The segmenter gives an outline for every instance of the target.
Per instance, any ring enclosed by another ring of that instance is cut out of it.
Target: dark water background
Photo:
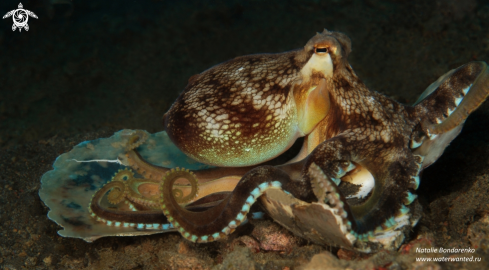
[[[229,252],[227,244],[189,245],[176,234],[127,238],[105,238],[92,244],[57,236],[58,227],[46,217],[47,210],[37,196],[40,176],[50,169],[55,158],[83,140],[106,136],[124,128],[160,131],[162,116],[185,86],[189,77],[225,60],[252,53],[281,52],[301,47],[316,33],[324,28],[345,33],[351,38],[353,50],[349,59],[353,68],[370,88],[404,103],[413,103],[426,87],[447,71],[473,60],[489,61],[489,1],[477,0],[329,0],[208,1],[92,0],[77,1],[46,0],[42,1],[22,1],[24,8],[34,12],[39,18],[29,18],[29,31],[12,31],[12,18],[0,20],[0,195],[0,268],[9,269],[33,268],[72,269],[110,267],[124,269],[179,268],[178,260],[197,258],[204,269],[224,260]],[[469,118],[461,135],[456,139],[437,163],[425,171],[418,194],[426,212],[415,233],[432,232],[438,246],[469,245],[467,227],[489,213],[489,114],[487,102]],[[309,259],[286,259],[277,253],[257,254],[252,259],[256,267],[266,265],[273,266],[296,265]],[[17,7],[18,1],[2,0],[0,4],[0,16]],[[313,254],[326,249],[307,245],[302,247]],[[488,258],[487,250],[478,255]],[[472,264],[477,270],[482,265]]]

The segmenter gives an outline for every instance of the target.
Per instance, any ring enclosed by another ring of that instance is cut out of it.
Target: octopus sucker
[[[140,211],[160,209],[160,183],[165,182],[167,178],[173,178],[176,174],[176,179],[186,179],[189,185],[175,185],[172,191],[173,197],[178,204],[185,204],[192,201],[197,207],[204,207],[201,202],[195,204],[197,200],[203,199],[207,196],[221,192],[228,192],[233,190],[240,178],[226,177],[203,183],[199,191],[199,184],[193,172],[177,168],[168,171],[166,175],[159,181],[148,179],[134,177],[134,173],[129,170],[119,170],[109,183],[96,192],[90,204],[90,211],[103,220],[120,221],[127,221],[120,217],[111,216],[112,211],[109,208],[101,206],[101,201],[104,195],[108,192],[107,199],[111,205],[116,205],[124,201],[130,204],[133,211]],[[155,213],[145,212],[144,216],[154,215]],[[117,210],[116,214],[121,214]],[[159,211],[156,215],[160,215]]]
[[[138,227],[138,229],[155,229],[159,227],[154,224],[166,225],[163,227],[168,227],[169,222],[162,214],[160,210],[154,210],[151,203],[157,203],[158,209],[161,205],[160,199],[143,201],[145,200],[138,199],[138,195],[127,187],[135,185],[122,182],[125,181],[130,182],[138,179],[129,177],[133,175],[129,170],[120,170],[114,177],[112,181],[105,185],[93,195],[89,208],[92,218],[102,221],[110,225],[118,223],[122,224],[126,223],[126,226]],[[177,168],[169,171],[163,180],[163,183],[168,178],[173,180],[181,178],[189,180],[191,192],[183,197],[183,192],[175,192],[176,189],[172,189],[172,196],[177,204],[183,204],[193,199],[196,195],[198,191],[198,183],[193,174],[188,170],[183,170]],[[223,200],[220,196],[214,197],[209,195],[209,198],[204,197],[190,206],[190,209],[196,209],[209,208],[205,204],[206,201],[208,205],[213,205],[216,200]],[[125,198],[124,203],[129,204],[130,211],[122,209],[113,209],[109,206],[104,206],[102,202],[104,195],[109,192],[107,198],[110,204],[115,205],[122,203]],[[117,200],[110,198],[114,190],[123,191],[117,193]],[[120,181],[127,176],[129,176],[126,180]],[[140,182],[145,181],[145,179],[139,179]]]
[[[147,140],[148,136],[147,132],[142,130],[136,130],[134,134],[129,137],[128,141],[126,144],[126,151],[129,151],[135,149],[145,142]]]
[[[124,130],[109,138],[82,143],[57,159],[53,170],[43,176],[40,197],[51,209],[49,217],[65,228],[60,234],[90,241],[106,235],[140,235],[174,230],[192,242],[207,242],[223,239],[246,221],[254,204],[259,203],[272,219],[297,235],[321,245],[337,246],[364,252],[374,252],[381,249],[396,250],[410,234],[422,216],[422,209],[415,192],[423,183],[419,173],[439,158],[447,146],[460,132],[467,117],[485,101],[489,94],[489,71],[485,62],[472,62],[446,73],[428,87],[415,104],[405,105],[368,89],[349,64],[348,57],[352,50],[350,38],[341,33],[324,30],[311,38],[303,48],[276,54],[261,54],[237,57],[191,77],[182,93],[163,117],[163,132],[152,134],[142,131]],[[290,148],[299,137],[304,137],[302,148],[295,158],[273,166],[268,161]]]
[[[245,167],[243,168],[224,168],[190,171],[194,176],[199,184],[201,189],[198,195],[196,194],[195,200],[213,193],[233,190],[240,179],[251,167]],[[125,165],[130,167],[137,172],[149,180],[153,180],[153,182],[149,182],[146,184],[154,184],[145,186],[159,193],[158,188],[158,183],[161,183],[162,181],[172,169],[158,166],[152,164],[143,159],[136,149],[133,149],[119,156],[119,160]],[[187,194],[194,189],[190,186],[180,186],[178,189]],[[177,181],[178,185],[182,183],[182,181]]]
[[[110,183],[112,187],[111,188],[109,195],[107,197],[109,203],[115,205],[123,201],[127,196],[129,192],[129,188],[125,182],[131,178],[133,178],[134,174],[129,170],[120,170],[119,172],[115,174]]]
[[[189,194],[185,195],[182,190],[177,188],[172,190],[173,197],[177,203],[181,204],[189,202],[196,197],[199,190],[198,182],[194,174],[187,169],[181,169],[178,167],[170,171],[163,177],[162,182],[163,183],[166,181],[172,181],[169,179],[174,179],[183,178],[187,180],[190,184],[190,190]],[[161,193],[161,188],[160,191]]]
[[[123,154],[119,155],[119,160],[125,165],[130,167],[146,178],[156,180],[161,180],[163,177],[170,169],[162,167],[159,167],[149,163],[143,159],[141,157],[139,153],[133,149],[132,149]]]

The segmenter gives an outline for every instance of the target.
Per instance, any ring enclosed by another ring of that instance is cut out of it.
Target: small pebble
[[[52,259],[51,255],[43,259],[43,261],[46,266],[50,266],[52,263]]]

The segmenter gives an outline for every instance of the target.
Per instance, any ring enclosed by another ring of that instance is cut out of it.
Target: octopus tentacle
[[[350,232],[360,240],[366,241],[371,237],[376,237],[380,234],[388,233],[396,228],[410,224],[406,214],[410,211],[410,205],[416,197],[410,190],[414,191],[419,185],[419,172],[422,161],[421,157],[406,153],[406,157],[399,157],[393,160],[377,157],[381,161],[375,161],[370,157],[360,155],[357,151],[350,151],[348,136],[344,135],[328,140],[319,145],[311,154],[306,162],[303,173],[310,178],[316,196],[327,203],[331,203],[331,197],[330,193],[334,194],[332,203],[342,209],[337,212],[343,219],[343,223],[347,228],[351,228]],[[331,188],[332,183],[337,183],[340,178],[355,167],[355,163],[361,164],[374,176],[375,185],[365,200],[353,203],[345,198],[347,194],[343,190],[339,191]],[[318,173],[314,166],[318,166],[323,173]],[[324,190],[329,193],[321,195]]]
[[[489,95],[489,70],[486,63],[482,62],[472,62],[444,75],[440,79],[427,89],[429,93],[426,98],[419,102],[416,107],[417,113],[426,117],[426,121],[422,124],[428,136],[432,137],[451,130],[464,122],[468,115],[478,108]],[[424,93],[422,97],[427,96]]]
[[[152,206],[152,200],[147,200],[141,199],[137,191],[132,188],[137,182],[132,171],[126,169],[118,171],[110,182],[105,185],[92,196],[88,209],[92,217],[109,225],[127,227],[150,228],[157,228],[159,223],[164,229],[163,224],[168,223],[166,219],[162,219],[161,215],[159,211],[137,211]],[[120,205],[123,201],[127,206],[123,205],[117,208],[113,208],[106,206],[102,203],[104,195],[108,193],[107,200],[112,206]],[[138,179],[144,181],[146,179]]]
[[[141,156],[135,149],[132,149],[121,155],[118,157],[122,164],[130,167],[137,172],[142,175],[147,179],[150,179],[160,181],[166,174],[170,169],[154,165],[144,160]]]
[[[129,138],[126,144],[126,151],[129,151],[135,149],[144,143],[145,143],[149,136],[147,132],[142,130],[136,130]]]
[[[114,205],[119,203],[123,201],[127,196],[129,192],[129,188],[125,182],[134,176],[132,172],[128,170],[119,170],[114,176],[109,184],[111,188],[111,190],[107,198],[109,202],[110,203]]]
[[[176,229],[187,239],[193,242],[207,242],[217,240],[233,232],[246,218],[252,204],[268,189],[287,188],[293,193],[294,186],[289,185],[290,179],[288,175],[283,171],[274,167],[268,166],[262,166],[252,170],[245,175],[243,177],[231,194],[214,207],[202,212],[193,212],[183,208],[177,203],[170,190],[177,177],[181,177],[190,174],[185,170],[178,170],[179,174],[169,175],[160,187],[161,197],[161,208],[164,214]]]
[[[128,186],[127,184],[116,180],[108,183],[93,195],[88,209],[92,218],[105,223],[110,226],[121,227],[133,227],[142,230],[170,230],[174,229],[173,225],[169,223],[165,216],[162,214],[161,210],[150,210],[152,209],[138,210],[136,206],[131,209],[123,209],[124,207],[113,208],[102,203],[104,195],[110,190],[109,197],[114,188],[121,189]],[[224,192],[212,194],[190,204],[186,208],[194,212],[204,211],[222,201],[229,193]],[[172,170],[168,177],[180,177],[191,178],[188,180],[192,183],[193,190],[190,195],[186,195],[182,200],[187,201],[197,193],[197,184],[191,173],[186,171],[187,175],[179,175],[180,171]],[[132,201],[129,196],[125,196],[125,204],[131,204]],[[128,171],[122,171],[124,174]],[[119,175],[123,174],[119,171]],[[124,197],[122,196],[118,194],[119,197]],[[143,181],[145,179],[138,179]]]
[[[176,169],[172,169],[166,174],[162,181],[164,183],[170,179],[174,179],[175,182],[179,178],[183,178],[187,179],[191,186],[191,191],[188,195],[184,196],[182,190],[178,189],[172,189],[172,197],[174,198],[175,202],[180,204],[188,202],[194,198],[197,194],[198,190],[198,183],[196,178],[194,174],[188,170],[181,170],[178,166]]]
[[[159,186],[161,182],[167,180],[157,181],[147,179],[134,177],[134,173],[128,169],[117,172],[110,182],[105,185],[93,195],[89,207],[90,216],[111,226],[136,227],[139,229],[170,229],[168,222],[161,212],[161,210],[154,210],[160,208],[160,197]],[[211,195],[202,196],[197,200],[185,207],[194,211],[202,211],[214,206],[224,199],[230,193],[226,184],[230,181],[226,179],[222,180],[209,181],[203,184],[204,193]],[[177,179],[182,178],[186,178],[190,184],[185,186],[179,185],[174,185],[171,192],[177,204],[183,204],[192,200],[197,194],[199,190],[199,185],[193,173],[187,170],[184,175],[180,173],[183,171],[171,169],[166,177]],[[103,198],[108,192],[107,201],[116,208],[103,204]],[[120,205],[123,201],[127,206]],[[177,194],[181,195],[179,198]]]
[[[138,224],[151,224],[155,223],[162,218],[155,220],[153,216],[144,218],[139,212],[137,215],[132,214],[130,210],[125,210],[111,209],[108,207],[103,206],[102,202],[103,196],[113,188],[115,187],[119,187],[122,183],[118,181],[112,181],[105,185],[93,195],[89,205],[88,209],[92,217],[109,225],[121,226],[126,227],[134,227]]]
[[[107,197],[109,203],[115,205],[121,202],[125,199],[136,204],[149,207],[159,207],[158,198],[159,198],[159,194],[155,192],[160,181],[154,181],[142,178],[135,178],[133,171],[127,170],[119,170],[114,176],[111,181],[94,194],[102,197],[109,189],[110,191]],[[198,183],[193,173],[189,171],[189,175],[184,177],[188,180],[190,186],[176,186],[177,188],[173,189],[173,194],[177,203],[186,203],[192,200],[197,195],[198,189]],[[175,171],[173,169],[169,171],[170,175]],[[162,181],[166,181],[164,176]],[[190,189],[190,192],[182,190],[186,190]]]
[[[435,161],[443,152],[446,146],[459,134],[468,115],[478,108],[489,95],[489,70],[486,63],[482,62],[472,62],[457,69],[451,71],[442,76],[434,83],[427,88],[416,104],[411,118],[420,123],[415,127],[411,137],[410,146],[416,154],[424,156],[423,169],[427,167]]]
[[[110,204],[115,205],[125,200],[127,203],[131,203],[135,209],[159,209],[159,200],[160,196],[159,187],[161,181],[134,177],[134,175],[131,171],[127,170],[121,170],[113,177],[112,181],[107,184],[103,188],[96,192],[97,196],[104,196],[108,191],[107,199]],[[199,184],[193,173],[189,172],[193,178],[189,180],[190,185],[174,185],[173,193],[178,203],[185,204],[195,199],[194,203],[200,204],[199,200],[205,198],[209,201],[214,201],[219,199],[211,199],[213,194],[219,194],[228,192],[235,187],[239,179],[232,180],[224,178]]]

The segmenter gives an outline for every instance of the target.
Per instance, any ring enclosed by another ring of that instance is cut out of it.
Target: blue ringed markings
[[[273,181],[272,183],[271,181],[271,186],[277,188],[281,188],[282,186],[282,184],[278,181]]]
[[[267,182],[260,184],[258,187],[260,190],[262,192],[268,188],[269,187],[269,183]]]
[[[250,205],[246,203],[245,203],[242,208],[241,211],[242,212],[248,212],[250,209]]]
[[[239,221],[240,221],[244,220],[245,216],[241,213],[238,214],[236,219]]]
[[[462,102],[463,98],[456,98],[455,101],[455,105],[457,106]]]
[[[252,196],[256,198],[260,196],[261,194],[260,190],[259,188],[255,188],[251,193]]]
[[[332,181],[338,186],[340,184],[341,180],[340,178],[332,178]]]
[[[228,228],[229,227],[233,229],[237,227],[237,225],[235,221],[234,220],[232,221],[228,224]]]
[[[254,197],[251,195],[247,198],[246,203],[247,204],[252,205],[255,201]]]
[[[417,197],[417,195],[415,195],[409,192],[407,192],[406,198],[407,202],[405,202],[405,205],[408,205],[412,203]]]
[[[417,190],[419,186],[420,182],[420,177],[418,176],[414,176],[416,177],[410,177],[413,178],[415,186],[415,190]]]
[[[455,109],[453,110],[452,111],[449,107],[447,110],[448,117],[449,116],[453,113]]]
[[[422,143],[423,142],[417,142],[413,139],[411,142],[411,148],[414,149],[418,148]]]

